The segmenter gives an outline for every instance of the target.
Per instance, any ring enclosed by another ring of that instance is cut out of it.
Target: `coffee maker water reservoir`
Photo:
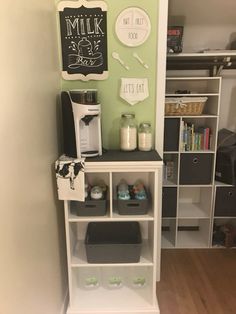
[[[73,90],[61,93],[63,126],[64,140],[64,152],[67,156],[76,158],[87,157],[92,157],[102,155],[101,128],[101,107],[97,100],[97,90],[87,90],[82,89],[78,90]]]

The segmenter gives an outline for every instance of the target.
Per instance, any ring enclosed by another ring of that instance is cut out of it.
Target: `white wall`
[[[224,49],[229,48],[229,44],[233,39],[236,40],[236,24],[235,20],[236,0],[200,0],[196,1],[190,0],[169,0],[169,15],[171,23],[182,21],[184,26],[184,39],[183,46],[185,52],[196,52],[200,50],[208,48],[213,49]]]
[[[42,1],[34,0],[15,0],[2,2],[0,12],[0,58],[1,62],[0,77],[0,137],[1,141],[0,150],[1,171],[0,182],[0,246],[1,250],[0,265],[0,314],[60,314],[67,287],[65,267],[66,263],[65,254],[63,212],[60,204],[56,201],[54,176],[52,170],[52,164],[58,155],[57,130],[57,115],[56,96],[59,92],[60,82],[58,59],[55,5],[53,0]]]
[[[169,24],[174,24],[183,23],[184,27],[183,48],[184,52],[197,52],[204,49],[229,49],[231,41],[236,40],[236,0],[200,0],[196,1],[188,0],[169,0]],[[226,127],[236,132],[236,70],[225,71],[221,72],[223,77],[220,119],[220,128]]]

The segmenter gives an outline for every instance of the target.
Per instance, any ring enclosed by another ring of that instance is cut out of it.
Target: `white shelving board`
[[[73,295],[73,299],[75,300],[74,305],[69,311],[68,314],[73,313],[71,314],[77,313],[72,309],[78,309],[82,313],[98,313],[102,314],[119,313],[129,314],[136,313],[159,313],[159,308],[157,303],[152,305],[151,306],[150,289],[137,289],[136,291],[131,287],[122,286],[124,287],[117,289],[109,289],[102,287],[92,290],[88,290],[76,288]]]
[[[153,260],[151,256],[148,240],[143,240],[141,252],[140,261],[139,263],[115,263],[109,264],[109,263],[101,265],[102,264],[91,263],[87,263],[86,251],[84,243],[84,241],[77,241],[73,251],[73,255],[71,259],[71,266],[74,267],[103,267],[114,266],[112,267],[119,266],[132,266],[136,267],[141,266],[153,266]]]
[[[209,70],[212,76],[216,76],[220,74],[223,69],[236,69],[236,50],[229,50],[225,51],[207,51],[200,53],[190,53],[168,54],[167,57],[167,70],[199,70],[203,69]]]
[[[168,249],[166,248],[170,249],[168,248],[173,248],[175,247],[170,236],[170,232],[166,231],[162,231],[162,237],[161,241],[162,247]]]
[[[178,214],[179,212],[178,217],[181,218],[208,218],[209,216],[202,207],[202,205],[201,204],[193,203],[180,203],[179,201]]]
[[[209,247],[209,243],[207,237],[198,231],[178,231],[177,238],[177,247],[180,248],[205,248]]]
[[[69,213],[69,222],[87,222],[95,220],[96,221],[131,221],[134,219],[134,215],[119,215],[118,213],[114,213],[113,212],[112,217],[107,214],[104,216],[100,216],[102,217],[97,216],[96,218],[92,217],[85,216],[85,217],[80,216],[80,217],[74,214]],[[151,214],[146,214],[144,215],[135,215],[135,221],[152,221],[154,220],[154,216]]]

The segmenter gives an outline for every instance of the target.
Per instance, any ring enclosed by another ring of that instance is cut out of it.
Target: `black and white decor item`
[[[62,73],[62,77],[67,80],[81,80],[85,81],[92,80],[103,80],[108,77],[107,36],[107,4],[103,1],[92,1],[81,0],[77,1],[63,1],[58,4],[58,8],[60,21],[61,43]]]
[[[84,159],[73,159],[65,156],[61,156],[55,163],[55,168],[57,184],[58,200],[69,200],[84,201],[85,196],[84,191]]]

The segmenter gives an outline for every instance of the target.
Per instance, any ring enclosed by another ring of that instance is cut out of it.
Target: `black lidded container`
[[[142,239],[141,235],[140,226],[138,222],[90,222],[88,225],[86,234],[85,243],[87,258],[88,263],[138,263],[140,259]]]

